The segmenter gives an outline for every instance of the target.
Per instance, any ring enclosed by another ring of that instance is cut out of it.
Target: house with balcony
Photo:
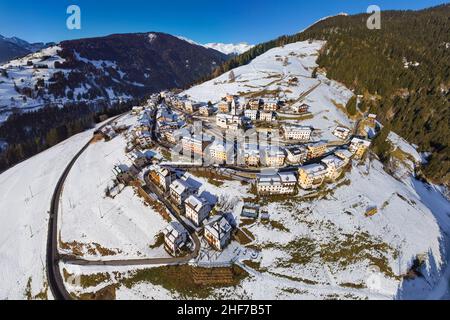
[[[232,227],[226,219],[222,216],[217,216],[210,219],[207,223],[204,229],[204,236],[206,241],[215,249],[219,251],[224,250],[231,240]]]

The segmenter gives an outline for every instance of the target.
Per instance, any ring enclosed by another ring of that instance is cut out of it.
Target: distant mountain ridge
[[[35,43],[30,43],[24,40],[17,37],[10,37],[10,38],[0,35],[0,63],[2,63],[18,57],[20,57],[30,53],[35,52],[44,48],[52,44],[50,43],[45,43],[41,42]]]
[[[208,74],[216,67],[230,58],[226,55],[213,49],[195,45],[168,34],[155,32],[146,33],[114,34],[110,36],[63,41],[58,44],[25,56],[22,51],[17,52],[23,56],[0,66],[0,122],[5,121],[9,115],[17,111],[34,110],[48,104],[59,105],[84,102],[93,103],[98,100],[115,101],[142,97],[153,92],[175,88],[183,88],[199,78]],[[21,43],[16,39],[3,42],[8,45],[19,48],[15,43]]]

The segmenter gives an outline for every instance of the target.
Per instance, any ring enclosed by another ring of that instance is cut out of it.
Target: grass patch
[[[212,269],[193,267],[188,265],[178,265],[176,266],[167,266],[138,270],[132,273],[129,277],[122,280],[121,282],[125,287],[130,288],[137,284],[145,282],[149,282],[155,285],[159,285],[173,293],[177,293],[183,298],[195,297],[196,298],[207,298],[211,296],[215,288],[220,287],[230,287],[237,286],[248,274],[242,268],[235,266],[228,268],[212,268]],[[207,284],[199,283],[199,278],[208,281],[214,282],[217,284]]]
[[[377,241],[370,239],[369,233],[363,232],[362,233],[350,234],[345,234],[343,240],[336,239],[325,244],[320,244],[320,257],[324,262],[336,264],[343,268],[361,261],[366,260],[370,261],[371,264],[378,267],[385,275],[396,279],[398,278],[393,272],[386,257],[382,253],[392,253],[393,257],[397,256],[397,252],[387,244],[380,241]]]
[[[79,281],[80,285],[83,289],[91,287],[95,287],[99,285],[99,284],[106,283],[111,280],[112,280],[110,274],[108,273],[96,273],[87,275],[85,274],[77,275],[78,278],[79,276]],[[69,279],[75,275],[70,273],[65,269],[63,269],[63,276],[66,283]]]

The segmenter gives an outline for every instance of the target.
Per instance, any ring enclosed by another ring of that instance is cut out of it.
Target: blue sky
[[[351,14],[365,12],[369,5],[376,4],[383,10],[394,9],[419,9],[444,3],[446,0],[398,0],[394,1],[376,0],[367,1],[363,0],[314,0],[310,1],[294,0],[190,0],[111,0],[107,1],[79,0],[32,1],[28,0],[0,0],[0,33],[4,36],[17,36],[31,42],[44,41],[57,41],[85,37],[100,36],[117,33],[159,31],[187,37],[201,43],[212,42],[246,42],[254,44],[272,39],[284,34],[294,34],[322,17],[344,12]],[[67,30],[66,25],[66,10],[69,4],[80,5],[82,17],[82,30]]]

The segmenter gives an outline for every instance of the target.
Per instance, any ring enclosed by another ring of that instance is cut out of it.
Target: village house
[[[353,153],[346,149],[339,149],[334,152],[334,154],[345,162],[345,164],[348,164],[353,155]]]
[[[211,219],[205,227],[204,230],[204,234],[205,238],[210,245],[217,250],[222,251],[227,246],[231,239],[232,226],[228,222],[224,217],[219,217],[219,216]]]
[[[247,109],[252,110],[259,110],[259,109],[261,105],[261,99],[250,99],[247,104]]]
[[[233,145],[224,143],[225,142],[214,141],[209,147],[209,152],[210,158],[214,163],[218,163],[221,164],[234,162],[232,158],[232,154],[231,151],[233,147]]]
[[[116,165],[112,170],[118,182],[125,184],[129,183],[133,178],[133,177],[128,166],[124,165]]]
[[[367,118],[367,122],[370,126],[375,127],[376,123],[377,115],[375,114],[368,114]]]
[[[139,168],[139,169],[144,167],[149,164],[151,159],[150,154],[145,154],[138,150],[135,150],[127,154],[128,159],[132,162],[135,167]]]
[[[267,122],[271,122],[275,120],[275,116],[274,112],[270,111],[262,111],[264,112],[260,112],[259,116],[259,120],[262,121]]]
[[[280,172],[272,174],[261,174],[257,175],[256,186],[258,195],[264,195],[287,194],[291,194],[295,193],[295,187],[297,183],[297,178],[294,172]]]
[[[220,101],[218,104],[217,109],[218,107],[218,112],[221,113],[229,113],[230,111],[230,105],[232,104],[225,101]]]
[[[347,127],[338,126],[333,130],[332,134],[342,140],[346,140],[350,133],[350,129],[346,128]]]
[[[350,144],[349,149],[354,155],[355,158],[357,159],[361,159],[366,151],[370,145],[371,144],[370,141],[358,138],[357,139],[356,137],[352,139]]]
[[[193,113],[199,110],[202,105],[203,107],[203,104],[202,103],[198,103],[188,100],[185,102],[184,109],[189,113]]]
[[[170,143],[172,144],[176,144],[185,136],[191,136],[191,130],[190,130],[187,128],[180,128],[182,129],[174,130],[168,130],[162,133],[162,137]]]
[[[284,165],[285,159],[286,158],[285,154],[283,150],[277,147],[270,147],[265,150],[264,164],[269,167],[280,167]]]
[[[332,181],[335,181],[341,174],[347,163],[342,159],[334,155],[332,155],[325,157],[321,162],[327,167],[327,171],[326,178]]]
[[[238,98],[237,96],[229,94],[228,93],[225,97],[225,101],[229,103],[233,103],[232,102],[237,100]]]
[[[206,148],[210,143],[211,141],[206,139],[206,137],[202,135],[194,135],[190,136],[184,136],[181,140],[182,144],[183,154],[187,156],[194,154],[195,155],[204,155],[204,152]]]
[[[308,141],[309,141],[312,133],[312,131],[311,127],[306,126],[290,125],[284,125],[281,127],[281,131],[283,134],[285,139],[287,140]]]
[[[259,120],[258,119],[259,111],[257,110],[250,109],[246,109],[244,112],[244,116],[249,119],[253,121]]]
[[[266,111],[277,111],[279,106],[279,101],[274,99],[268,99],[264,101],[263,109]]]
[[[152,139],[151,134],[149,131],[138,131],[136,134],[136,139],[139,146],[143,149],[145,149],[151,147],[152,143]]]
[[[292,164],[301,164],[306,161],[308,153],[308,151],[303,147],[291,146],[293,147],[289,147],[285,148],[287,156],[287,161]]]
[[[321,156],[327,152],[327,144],[323,142],[316,144],[307,146],[308,154],[308,159],[312,159],[317,158]]]
[[[134,115],[139,115],[144,109],[144,107],[142,106],[136,106],[132,107],[132,109],[131,114]]]
[[[112,140],[117,134],[113,128],[111,128],[113,127],[109,125],[104,127],[103,127],[100,131],[106,142],[107,141]]]
[[[194,195],[190,195],[185,201],[185,216],[193,222],[196,227],[200,226],[203,221],[208,217],[210,210],[211,212],[211,207],[207,200],[201,197]]]
[[[167,168],[156,165],[158,166],[153,166],[150,170],[150,179],[153,181],[160,187],[165,191],[169,191],[171,183],[176,180],[176,173],[173,171]]]
[[[216,122],[217,126],[223,129],[238,129],[242,127],[243,125],[242,117],[236,115],[224,114],[217,114],[216,118]]]
[[[325,179],[328,172],[326,166],[322,164],[312,164],[306,166],[300,167],[298,171],[299,173],[299,177],[298,181],[301,188],[306,190],[309,189],[315,189],[321,186]]]
[[[212,115],[213,114],[213,110],[211,106],[207,105],[204,105],[199,108],[199,113],[201,116],[208,117]]]
[[[243,152],[243,156],[245,165],[247,166],[251,166],[256,167],[260,165],[260,153],[258,148],[256,147],[252,148],[246,147]]]
[[[187,181],[181,179],[177,179],[170,184],[170,197],[171,199],[177,206],[182,207],[186,199],[191,195],[195,194],[197,191],[197,189],[189,184]]]
[[[295,104],[290,108],[296,113],[305,113],[309,111],[310,107],[309,105],[305,104]]]
[[[182,226],[180,222],[176,221],[172,221],[163,231],[164,239],[164,246],[167,252],[174,256],[177,256],[182,248],[185,246],[188,239],[188,233],[186,229]]]

